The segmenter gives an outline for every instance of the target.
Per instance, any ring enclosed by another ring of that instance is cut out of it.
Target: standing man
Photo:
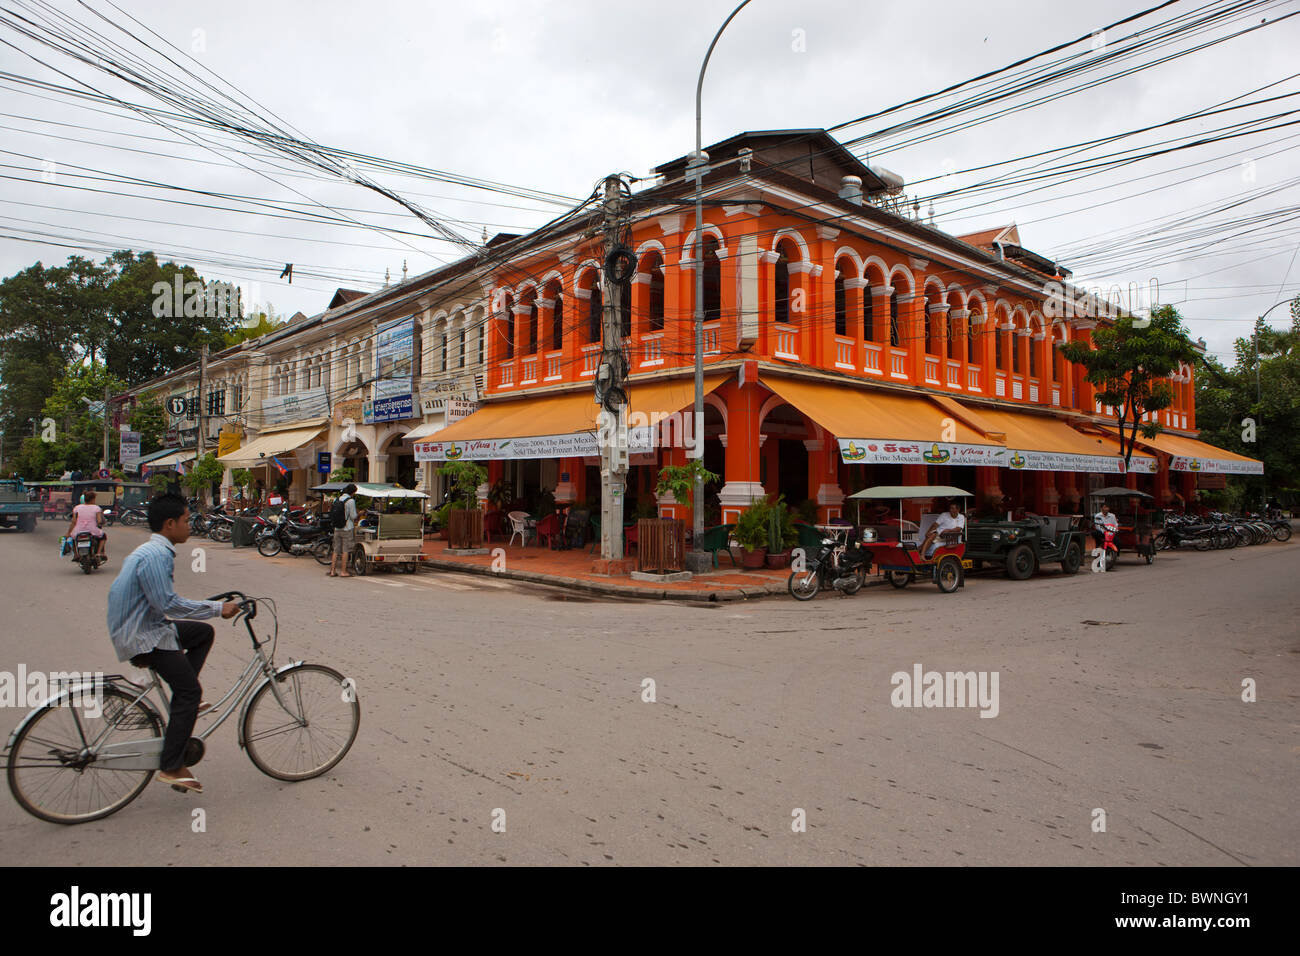
[[[203,789],[184,762],[184,752],[199,713],[205,710],[198,675],[214,640],[214,627],[195,619],[235,616],[239,609],[237,602],[195,601],[178,597],[173,586],[175,547],[190,538],[186,499],[177,495],[159,495],[150,501],[147,514],[152,536],[129,555],[109,591],[107,620],[111,638],[119,660],[130,660],[134,666],[154,669],[171,688],[172,698],[157,780],[185,790],[201,793]],[[168,614],[190,619],[169,620]]]
[[[357,519],[357,508],[353,497],[358,487],[350,482],[335,501],[331,510],[331,522],[334,529],[333,548],[329,576],[351,577],[347,562],[355,545],[355,523]]]

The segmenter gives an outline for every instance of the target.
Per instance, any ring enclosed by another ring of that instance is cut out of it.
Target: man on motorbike
[[[96,493],[92,490],[85,492],[84,501],[73,508],[67,532],[67,537],[74,540],[77,535],[84,532],[92,535],[95,539],[96,555],[106,558],[106,534],[103,529],[104,525],[103,511],[95,504]]]
[[[1098,547],[1104,547],[1104,528],[1108,528],[1113,534],[1117,532],[1119,527],[1118,518],[1110,511],[1108,503],[1103,501],[1098,512],[1093,516],[1093,537]]]

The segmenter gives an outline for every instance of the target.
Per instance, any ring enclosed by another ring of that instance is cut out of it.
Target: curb
[[[751,600],[785,592],[783,587],[775,591],[766,586],[740,586],[714,591],[686,592],[671,592],[660,589],[606,585],[586,580],[546,575],[535,572],[510,570],[494,572],[490,568],[432,559],[422,565],[427,568],[473,574],[566,588],[608,596],[647,600],[684,601],[694,603],[709,603]]]

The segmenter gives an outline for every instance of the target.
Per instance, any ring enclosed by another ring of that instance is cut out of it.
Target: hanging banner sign
[[[263,425],[269,425],[296,420],[323,417],[329,414],[328,396],[326,388],[320,387],[300,391],[293,394],[263,399],[261,411]]]
[[[1198,473],[1233,474],[1264,474],[1263,463],[1257,461],[1221,460],[1202,458],[1174,457],[1170,467],[1171,471]]]
[[[413,443],[415,462],[493,459],[526,459],[596,456],[601,453],[596,431],[567,434],[516,438],[460,441],[418,441]],[[628,453],[645,453],[653,450],[652,428],[645,427],[629,429]]]
[[[1015,470],[1032,471],[1069,471],[1122,474],[1125,470],[1121,456],[1103,456],[1041,451],[992,446],[890,441],[879,439],[839,439],[839,446],[842,460],[847,463],[885,463],[1004,467]],[[1132,471],[1155,473],[1158,465],[1153,458],[1132,458]]]
[[[405,318],[379,326],[376,330],[376,354],[377,364],[374,400],[404,396],[409,399],[412,392],[413,338],[413,319]]]
[[[119,462],[124,466],[134,466],[140,456],[141,433],[133,431],[123,431],[120,437]]]
[[[370,424],[407,419],[415,417],[412,394],[408,393],[401,395],[383,398],[377,398],[373,401],[363,403],[363,423]]]

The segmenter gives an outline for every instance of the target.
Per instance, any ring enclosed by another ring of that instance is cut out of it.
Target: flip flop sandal
[[[175,778],[164,778],[158,775],[155,779],[155,781],[169,785],[174,790],[180,793],[202,793],[203,789],[196,778],[191,777]],[[190,787],[188,784],[194,784]]]
[[[212,705],[205,701],[201,701],[196,712],[196,717],[206,713],[212,709]]]

